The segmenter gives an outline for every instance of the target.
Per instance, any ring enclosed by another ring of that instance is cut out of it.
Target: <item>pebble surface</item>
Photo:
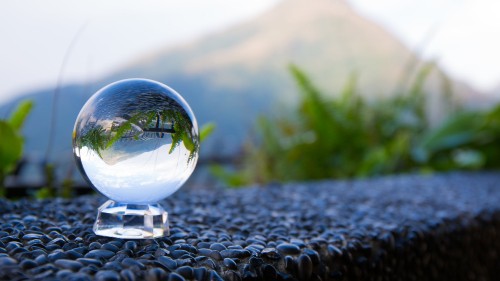
[[[0,280],[352,280],[495,280],[500,274],[500,173],[455,173],[427,176],[408,175],[349,181],[327,181],[298,184],[273,185],[234,190],[228,189],[182,189],[161,203],[169,213],[171,236],[150,240],[125,240],[96,236],[92,230],[97,208],[106,199],[100,196],[83,196],[70,200],[57,199],[37,201],[23,199],[18,201],[0,199]]]

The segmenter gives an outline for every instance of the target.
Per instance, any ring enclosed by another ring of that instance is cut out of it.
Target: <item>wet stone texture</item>
[[[434,176],[400,176],[366,180],[334,181],[249,188],[236,190],[209,190],[183,189],[162,203],[170,216],[171,233],[169,237],[152,240],[122,240],[96,236],[91,229],[98,206],[106,199],[96,196],[83,196],[73,200],[19,201],[0,201],[0,280],[270,280],[498,280],[500,273],[500,173],[455,173]]]

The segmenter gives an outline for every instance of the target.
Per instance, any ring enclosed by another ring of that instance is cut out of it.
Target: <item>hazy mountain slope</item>
[[[141,59],[113,77],[145,76],[161,80],[172,80],[168,78],[177,75],[188,77],[202,76],[207,78],[212,86],[234,90],[236,95],[254,84],[263,83],[268,92],[282,90],[273,95],[292,96],[286,92],[292,85],[285,67],[292,62],[304,68],[324,88],[338,89],[352,72],[356,72],[360,77],[360,88],[376,93],[385,93],[393,89],[395,78],[400,75],[404,61],[409,59],[412,55],[402,44],[381,28],[357,15],[347,4],[338,0],[287,0],[278,5],[275,9],[252,21],[230,29],[221,33],[211,35],[190,44],[164,50]]]

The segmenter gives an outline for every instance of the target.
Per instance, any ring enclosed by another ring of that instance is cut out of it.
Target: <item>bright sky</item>
[[[355,0],[350,0],[361,13],[383,25],[395,34],[408,46],[415,50],[422,49],[422,45],[426,46],[419,53],[425,57],[436,60],[453,77],[463,80],[478,90],[486,92],[496,89],[496,95],[500,97],[500,1],[492,0]],[[429,43],[423,43],[426,37],[430,37]]]
[[[235,23],[249,19],[271,7],[280,0],[213,0],[209,1],[195,0],[110,0],[106,1],[96,0],[77,1],[57,0],[1,0],[0,8],[0,103],[5,101],[22,92],[29,90],[55,86],[64,56],[73,38],[83,28],[81,35],[76,42],[63,71],[63,83],[94,80],[125,64],[146,52],[192,39],[204,34],[226,28]],[[364,15],[382,24],[409,46],[416,49],[432,29],[434,33],[422,56],[436,59],[452,76],[464,80],[479,90],[488,91],[500,84],[500,20],[496,13],[500,10],[500,1],[486,0],[349,0]]]

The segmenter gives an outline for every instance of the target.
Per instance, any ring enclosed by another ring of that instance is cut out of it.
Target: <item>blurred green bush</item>
[[[2,120],[0,118],[0,195],[2,198],[5,194],[4,182],[7,175],[12,172],[22,157],[24,140],[20,133],[25,120],[33,106],[33,101],[22,101],[8,119]]]
[[[500,169],[500,105],[486,111],[476,111],[466,110],[455,105],[452,99],[447,80],[443,81],[442,104],[440,110],[445,116],[437,125],[429,121],[429,97],[424,91],[424,84],[434,65],[428,64],[421,69],[407,91],[389,97],[370,101],[356,93],[356,80],[354,76],[347,84],[340,95],[333,98],[326,98],[300,69],[292,65],[290,70],[296,81],[301,93],[299,105],[292,114],[274,118],[260,117],[257,122],[256,132],[257,138],[247,143],[244,152],[244,157],[237,172],[229,172],[220,166],[212,166],[212,172],[228,185],[235,186],[257,183],[315,180],[319,179],[363,177],[406,172],[428,172],[464,169]]]

